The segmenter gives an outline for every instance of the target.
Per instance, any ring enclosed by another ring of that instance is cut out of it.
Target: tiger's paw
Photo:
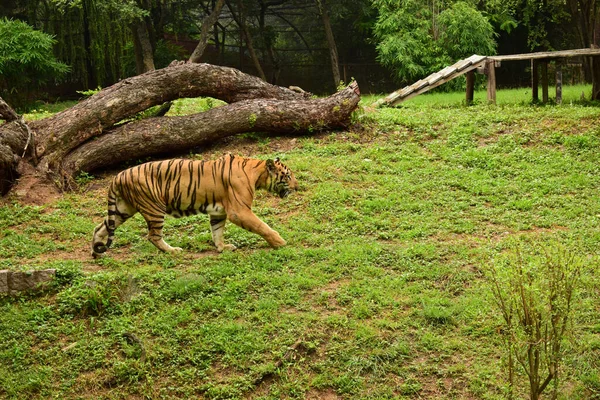
[[[275,249],[285,246],[287,243],[286,241],[282,239],[281,241],[273,244],[271,244],[271,247]]]
[[[273,248],[276,249],[284,246],[287,244],[286,241],[277,234],[278,235],[274,238],[268,241],[269,245]]]
[[[91,255],[93,259],[97,259],[104,256],[104,254],[95,252],[96,251],[91,251]]]
[[[235,245],[231,244],[225,244],[221,246],[216,247],[218,252],[229,251],[233,251],[237,249],[237,248]]]

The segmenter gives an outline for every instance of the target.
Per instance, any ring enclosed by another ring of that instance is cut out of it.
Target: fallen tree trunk
[[[1,126],[0,143],[0,196],[5,195],[9,190],[13,182],[19,175],[17,171],[19,162],[24,155],[32,138],[32,134],[23,121],[9,105],[0,97],[0,119],[4,119],[6,123]]]
[[[256,77],[245,74],[235,69],[207,64],[179,63],[171,66],[126,79],[100,92],[69,109],[57,114],[52,117],[31,123],[31,128],[38,136],[36,150],[40,161],[39,170],[50,173],[55,172],[63,157],[69,152],[91,138],[102,135],[104,131],[119,122],[151,107],[177,98],[202,97],[211,97],[231,103],[249,99],[270,98],[285,100],[304,99],[306,96],[285,88],[269,84]]]
[[[288,134],[297,132],[320,131],[324,129],[345,127],[348,123],[348,117],[357,106],[360,98],[356,93],[357,86],[349,87],[327,98],[311,100],[299,100],[291,101],[260,99],[243,101],[212,109],[202,113],[181,117],[167,117],[146,119],[139,122],[118,127],[99,138],[81,146],[66,156],[61,165],[64,176],[72,176],[81,171],[91,171],[128,160],[150,155],[164,154],[193,148],[213,142],[218,139],[246,132],[256,131]]]
[[[310,99],[310,93],[300,92],[269,84],[258,78],[228,67],[177,62],[166,68],[127,79],[101,91],[71,108],[42,120],[30,122],[28,126],[7,106],[0,105],[0,118],[8,121],[0,126],[0,187],[4,194],[15,178],[16,165],[29,147],[27,161],[35,167],[35,171],[61,186],[71,181],[74,174],[83,171],[89,172],[120,162],[168,152],[184,152],[222,137],[253,131],[288,133],[343,128],[349,123],[351,113],[357,106],[361,96],[355,83],[344,90],[324,99]],[[183,97],[211,97],[231,103],[202,113],[183,117],[161,117],[138,121],[132,117],[150,107]]]

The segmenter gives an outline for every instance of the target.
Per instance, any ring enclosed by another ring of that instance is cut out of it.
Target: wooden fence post
[[[538,90],[538,73],[537,69],[538,65],[537,61],[533,59],[531,59],[531,63],[532,85],[532,100],[534,103],[539,101]]]
[[[541,69],[542,91],[542,102],[547,104],[548,100],[548,89],[549,85],[548,78],[548,61],[542,61],[541,64]]]
[[[496,89],[495,66],[495,60],[487,60],[486,65],[487,75],[488,79],[487,86],[487,98],[489,104],[496,104]]]
[[[466,73],[466,102],[467,106],[472,104],[473,102],[474,96],[475,76],[475,72],[476,71],[472,70]]]
[[[556,62],[556,103],[558,104],[562,104],[562,66],[560,62]]]

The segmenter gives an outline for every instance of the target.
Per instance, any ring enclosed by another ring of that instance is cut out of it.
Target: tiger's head
[[[270,159],[266,160],[266,167],[269,174],[268,182],[268,190],[279,195],[282,199],[294,191],[298,191],[298,183],[292,171],[280,161],[278,157],[274,160]]]

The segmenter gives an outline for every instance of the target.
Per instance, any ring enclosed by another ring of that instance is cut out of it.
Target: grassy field
[[[560,249],[573,255],[584,265],[574,300],[570,333],[563,342],[565,353],[558,390],[560,400],[600,398],[600,277],[598,270],[600,231],[600,106],[579,101],[582,87],[565,88],[564,105],[531,106],[527,89],[498,92],[498,107],[485,104],[485,93],[477,93],[474,107],[462,106],[463,94],[421,95],[400,107],[358,111],[350,131],[281,138],[257,133],[222,142],[194,157],[216,157],[226,152],[262,158],[278,156],[295,171],[301,190],[284,200],[260,191],[253,210],[287,240],[287,247],[274,251],[260,238],[228,223],[225,237],[239,249],[218,255],[213,249],[207,216],[166,220],[166,241],[185,250],[177,255],[160,254],[145,238],[145,224],[139,215],[118,229],[115,243],[105,257],[95,261],[88,255],[91,232],[105,214],[106,185],[113,173],[79,177],[81,189],[42,206],[28,206],[6,199],[0,206],[0,269],[23,270],[57,268],[58,281],[45,293],[0,299],[0,398],[117,399],[239,399],[505,399],[507,380],[505,347],[501,336],[503,320],[492,295],[489,273],[518,250]],[[214,105],[211,101],[187,100],[178,102],[173,113],[182,114]],[[517,398],[526,398],[526,387],[520,384]],[[27,118],[50,115],[42,108]],[[368,96],[361,103],[367,107],[376,97]]]

